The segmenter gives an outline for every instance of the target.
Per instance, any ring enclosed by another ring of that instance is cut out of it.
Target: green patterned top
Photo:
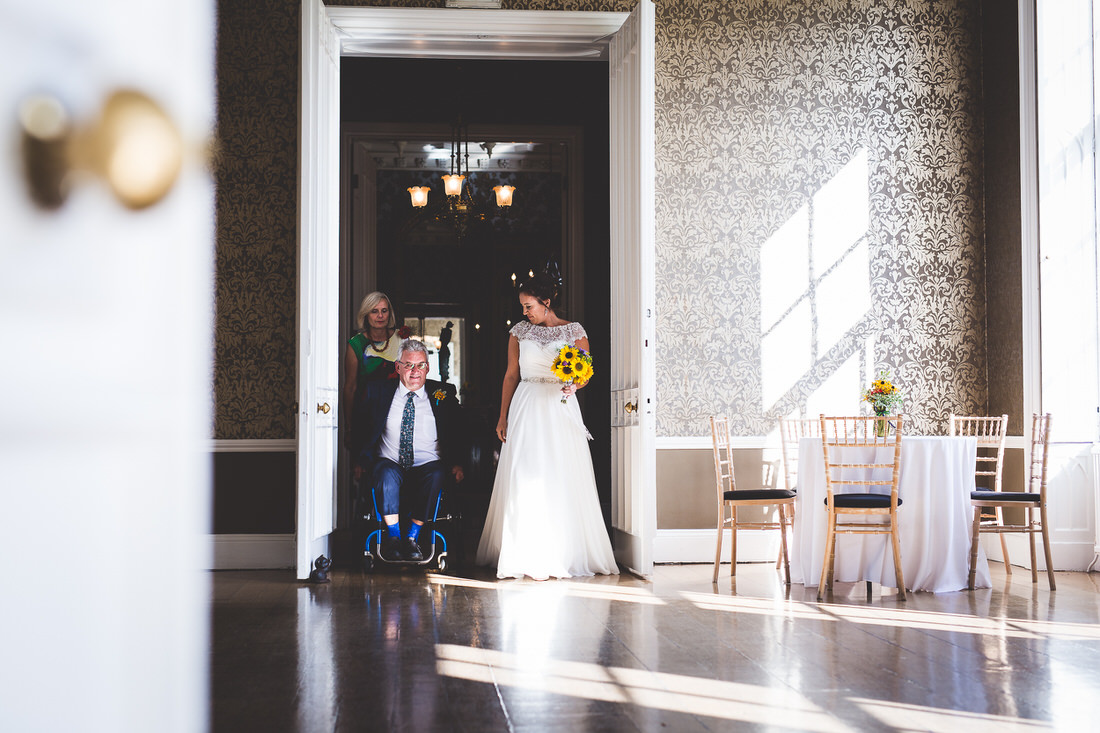
[[[398,357],[401,340],[395,333],[385,342],[376,342],[372,345],[366,335],[361,332],[354,335],[348,342],[356,355],[358,366],[357,377],[358,381],[389,378],[395,371],[394,363]]]

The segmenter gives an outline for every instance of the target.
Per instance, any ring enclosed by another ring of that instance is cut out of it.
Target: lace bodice
[[[528,380],[544,380],[559,387],[561,382],[553,376],[552,365],[562,346],[568,344],[573,345],[579,338],[586,338],[586,332],[579,323],[573,322],[553,327],[536,326],[525,320],[514,326],[510,332],[520,343],[520,351],[519,362],[521,378]]]
[[[558,326],[548,327],[535,325],[526,320],[518,323],[511,328],[510,333],[520,341],[531,340],[543,346],[550,344],[556,344],[560,345],[566,343],[573,344],[578,339],[588,337],[584,329],[578,322],[571,322]]]

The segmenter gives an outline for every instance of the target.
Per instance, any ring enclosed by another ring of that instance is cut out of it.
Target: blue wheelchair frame
[[[381,552],[382,531],[386,531],[382,525],[382,515],[378,509],[375,487],[371,487],[371,499],[375,518],[380,526],[368,534],[364,544],[364,567],[368,572],[373,570],[375,562],[379,562],[385,565],[422,567],[434,564],[439,571],[444,572],[448,565],[447,554],[447,542],[445,536],[436,530],[439,509],[442,498],[442,490],[438,496],[430,524],[431,528],[430,533],[431,541],[422,560],[396,560],[385,558]],[[437,538],[442,544],[442,551],[437,554]]]

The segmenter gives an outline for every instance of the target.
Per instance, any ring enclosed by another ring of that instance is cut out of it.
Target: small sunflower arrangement
[[[566,385],[574,383],[586,383],[593,376],[592,358],[589,353],[575,346],[566,344],[560,350],[552,365],[553,374]],[[563,404],[567,402],[568,396],[564,395],[561,400]]]
[[[861,400],[870,403],[875,414],[881,416],[887,414],[901,404],[904,396],[890,380],[890,370],[882,370],[876,379],[872,381],[871,387],[863,391]]]
[[[440,389],[433,393],[433,397],[437,406],[447,397],[446,390]]]

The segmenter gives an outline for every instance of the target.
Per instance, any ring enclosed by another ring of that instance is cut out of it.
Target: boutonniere
[[[438,406],[442,400],[446,399],[448,393],[442,389],[440,389],[433,393],[433,396],[435,400],[435,404]]]

